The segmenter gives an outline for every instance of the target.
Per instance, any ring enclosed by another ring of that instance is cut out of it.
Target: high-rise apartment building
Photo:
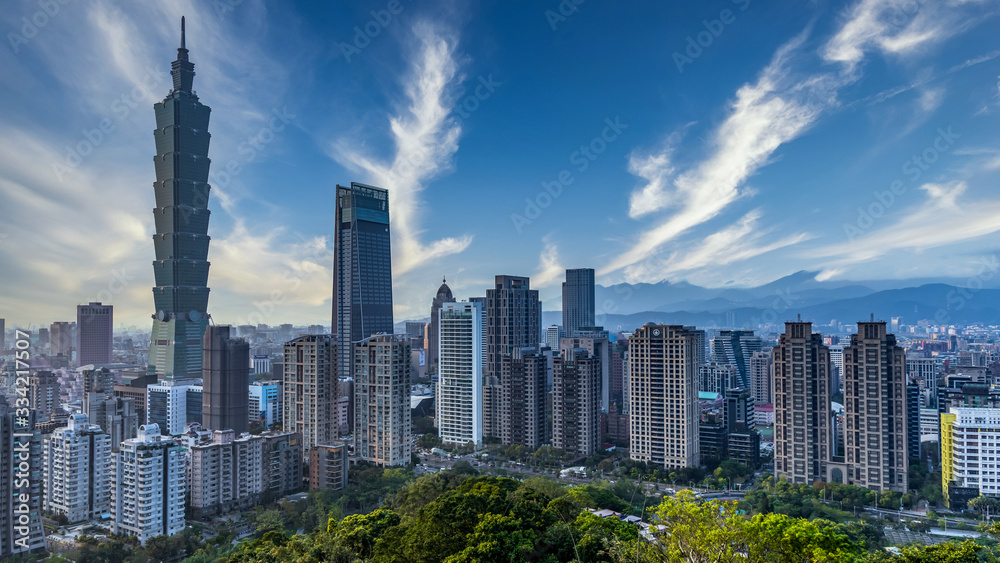
[[[167,381],[146,387],[146,424],[155,427],[169,435],[175,435],[184,432],[184,426],[191,421],[201,423],[202,413],[203,388],[199,385],[191,385],[182,383],[190,380],[181,380],[179,381]]]
[[[71,523],[98,518],[110,512],[111,489],[115,484],[111,478],[112,458],[111,437],[99,426],[91,424],[86,414],[78,414],[69,416],[68,426],[54,430],[51,437],[45,439],[43,445],[43,464],[45,485],[43,508],[46,513],[63,514]]]
[[[371,336],[356,343],[354,351],[355,413],[354,431],[355,451],[359,458],[383,466],[409,465],[411,458],[412,419],[410,405],[410,351],[409,340],[403,335],[390,335]]]
[[[229,325],[214,325],[208,327],[203,337],[203,369],[202,382],[203,394],[201,423],[204,428],[214,430],[233,430],[237,436],[248,431],[249,417],[249,385],[250,359],[249,344],[244,340],[235,337],[235,332]]]
[[[1000,409],[992,408],[955,407],[940,415],[942,488],[945,506],[955,510],[966,509],[967,501],[980,495],[995,498],[1000,496]]]
[[[50,355],[54,357],[60,355],[71,358],[76,342],[74,334],[75,330],[75,324],[68,322],[55,322],[50,325]]]
[[[112,398],[99,401],[91,401],[84,412],[90,422],[100,427],[109,437],[112,451],[118,451],[121,441],[137,437],[138,427],[142,421],[135,405],[135,399],[131,398],[112,397]]]
[[[500,401],[502,381],[502,368],[503,358],[522,348],[537,347],[540,342],[541,305],[537,290],[530,289],[529,277],[498,275],[493,288],[486,291],[486,363],[484,367],[483,416],[483,435],[498,437],[502,412]]]
[[[924,389],[928,389],[935,393],[937,388],[937,373],[936,360],[933,358],[908,357],[906,363],[907,375],[909,379],[917,381]]]
[[[739,373],[739,386],[744,387],[750,387],[750,360],[754,352],[764,350],[763,340],[754,335],[754,331],[740,330],[720,330],[712,340],[713,360],[719,363],[735,365]]]
[[[57,378],[51,371],[42,370],[36,372],[29,377],[29,406],[39,419],[48,420],[60,404],[60,385]]]
[[[774,400],[773,392],[772,353],[769,349],[755,352],[750,359],[750,390],[756,404],[772,404]]]
[[[608,412],[610,400],[611,357],[610,344],[610,333],[601,327],[579,327],[574,334],[561,339],[558,351],[564,354],[576,348],[582,348],[598,359],[600,370],[600,382],[599,393],[600,407],[602,411]]]
[[[547,441],[546,420],[546,404],[547,400],[546,383],[548,368],[548,358],[537,351],[536,347],[516,348],[508,354],[501,356],[501,362],[499,403],[500,411],[499,421],[500,439],[504,445],[521,445],[535,451]]]
[[[810,484],[817,481],[831,481],[827,474],[827,465],[831,458],[831,427],[832,423],[829,350],[823,343],[822,334],[812,333],[811,322],[785,322],[785,332],[780,335],[778,344],[773,350],[775,428],[774,432],[775,450],[774,456],[776,475],[790,482]],[[841,481],[846,483],[846,476],[840,475]]]
[[[688,327],[668,325],[655,325],[649,322],[629,337],[629,363],[628,370],[631,459],[669,468],[693,467],[699,464],[699,424],[697,351],[698,335]]]
[[[154,189],[156,206],[153,210],[155,227],[154,241],[155,259],[153,263],[155,284],[153,288],[154,304],[153,324],[148,357],[148,373],[155,374],[159,380],[176,381],[200,379],[202,374],[202,338],[209,323],[207,309],[209,294],[208,229],[210,212],[208,206],[210,187],[208,183],[210,160],[208,156],[210,139],[209,124],[211,109],[200,102],[193,88],[194,66],[189,60],[182,17],[181,45],[176,60],[171,64],[172,89],[162,101],[154,104],[156,127],[154,134],[156,153],[154,159],[156,178]]]
[[[729,388],[738,386],[738,371],[735,365],[715,362],[709,362],[698,367],[699,379],[699,392],[707,392],[720,394],[724,395]]]
[[[438,361],[439,348],[438,344],[439,340],[439,313],[444,303],[454,303],[456,300],[453,295],[451,290],[444,279],[435,296],[432,302],[431,315],[426,337],[427,344],[426,359],[426,365],[428,368],[428,373],[440,373]]]
[[[191,445],[188,452],[187,478],[188,502],[193,518],[199,519],[205,516],[213,516],[252,507],[259,502],[264,483],[263,473],[267,466],[264,462],[263,453],[264,438],[247,434],[237,436],[233,430],[214,430],[210,441]]]
[[[330,444],[335,436],[337,381],[337,335],[304,335],[284,344],[283,379],[283,428],[301,435],[303,453],[307,458],[312,447],[318,444]]]
[[[483,419],[482,406],[482,305],[474,302],[444,302],[438,312],[439,344],[439,363],[437,389],[435,401],[436,423],[443,443],[453,445],[463,445],[471,443],[479,447],[483,440],[482,423]]]
[[[339,369],[335,372],[340,379],[351,377],[354,343],[376,334],[390,334],[394,333],[392,290],[388,190],[353,182],[349,187],[337,185],[334,251],[333,286],[333,332],[339,339]]]
[[[349,467],[347,446],[341,441],[334,444],[315,446],[310,457],[309,488],[314,490],[319,489],[340,490],[346,488],[347,484]]]
[[[180,445],[169,438],[161,435],[156,423],[140,426],[137,438],[125,440],[121,445],[120,451],[113,455],[115,485],[112,489],[111,513],[112,517],[112,532],[137,537],[142,546],[152,537],[163,535],[169,536],[181,532],[185,527],[186,467],[184,454]]]
[[[906,408],[906,365],[904,349],[898,346],[894,335],[888,334],[885,321],[858,322],[858,332],[851,335],[851,344],[844,349],[844,392],[846,464],[849,472],[848,483],[878,491],[893,490],[904,493],[908,490],[907,474],[908,470]]]
[[[262,502],[273,502],[285,495],[299,491],[303,486],[303,459],[302,438],[299,433],[287,432],[268,432],[261,435],[263,439],[262,450],[262,467],[263,493]]]
[[[564,281],[562,285],[562,326],[567,336],[573,336],[582,327],[595,327],[595,270],[588,268],[580,269],[567,269]]]
[[[99,302],[92,302],[87,305],[77,305],[77,365],[81,366],[107,364],[113,362],[113,306],[103,304]]]
[[[591,456],[601,448],[600,416],[601,358],[593,355],[583,348],[573,348],[553,357],[552,411],[552,445],[575,457]]]
[[[757,466],[760,455],[760,436],[756,429],[756,417],[754,400],[748,388],[735,386],[727,389],[725,399],[725,415],[728,437],[728,445],[727,450],[728,458],[753,468]]]
[[[35,429],[35,414],[31,411],[26,418],[9,406],[4,397],[0,396],[0,559],[9,560],[20,554],[44,552],[46,546],[42,516],[42,487],[43,465],[41,433]]]

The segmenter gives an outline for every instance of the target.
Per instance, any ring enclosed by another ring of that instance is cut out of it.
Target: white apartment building
[[[184,426],[189,422],[202,422],[202,385],[189,384],[192,380],[182,382],[165,381],[147,386],[146,415],[147,425],[155,425],[167,435],[176,435],[184,432]]]
[[[270,428],[276,423],[282,423],[281,388],[281,381],[277,380],[269,381],[255,381],[249,385],[249,395],[248,410],[251,422],[262,422],[266,428]]]
[[[1000,409],[989,408],[954,407],[941,416],[941,450],[943,491],[946,505],[955,508],[964,508],[966,499],[956,500],[956,489],[963,488],[978,490],[978,495],[964,491],[964,497],[984,495],[983,496],[1000,497]]]
[[[354,350],[355,416],[355,451],[359,458],[384,466],[404,465],[410,463],[411,455],[410,362],[410,345],[404,335],[376,335],[355,343]]]
[[[438,331],[438,378],[435,403],[436,420],[443,443],[457,445],[472,443],[478,446],[482,444],[482,312],[480,303],[472,302],[442,303],[439,313]]]
[[[56,429],[50,438],[43,440],[43,470],[45,487],[43,501],[44,512],[65,515],[71,523],[98,518],[110,512],[111,490],[114,484],[110,476],[112,450],[110,436],[98,426],[90,424],[86,414],[76,414],[69,418],[67,427]]]
[[[154,423],[140,426],[137,438],[125,440],[122,444],[119,452],[114,455],[114,470],[115,486],[112,490],[112,533],[134,536],[144,545],[148,539],[161,535],[173,535],[185,529],[186,463],[182,448],[169,437],[161,436],[159,427]]]
[[[214,430],[210,442],[197,443],[187,449],[187,477],[188,501],[194,518],[210,515],[224,514],[239,509],[252,507],[256,504],[263,489],[262,437],[245,434],[237,438],[232,430]]]

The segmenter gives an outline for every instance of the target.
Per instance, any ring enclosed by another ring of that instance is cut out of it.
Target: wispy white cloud
[[[446,31],[428,23],[420,22],[412,30],[419,46],[414,52],[411,74],[404,79],[408,107],[401,114],[389,117],[390,127],[396,150],[394,157],[384,162],[358,149],[356,139],[340,139],[333,144],[331,154],[341,165],[368,173],[371,183],[389,189],[393,242],[394,274],[403,274],[432,260],[463,251],[472,241],[472,235],[449,237],[426,243],[421,241],[420,211],[423,206],[420,196],[427,182],[451,170],[453,157],[458,148],[461,126],[451,115],[454,88],[461,79],[455,53],[457,38]]]
[[[551,236],[547,236],[542,239],[543,248],[540,254],[538,267],[536,271],[531,277],[531,285],[536,289],[548,287],[557,283],[563,278],[565,271],[565,267],[560,263],[558,245],[553,241]]]

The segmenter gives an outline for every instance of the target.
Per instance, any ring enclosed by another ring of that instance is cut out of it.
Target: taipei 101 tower
[[[156,179],[154,186],[156,206],[154,210],[155,224],[154,246],[156,259],[153,263],[155,279],[154,295],[155,311],[149,353],[148,373],[156,375],[158,380],[172,382],[202,378],[202,339],[209,321],[207,313],[209,263],[207,259],[210,238],[207,233],[210,213],[207,207],[210,188],[208,181],[210,161],[208,155],[210,136],[208,128],[211,109],[200,102],[193,89],[194,64],[189,61],[185,40],[184,18],[181,22],[181,44],[171,68],[173,88],[163,101],[154,104],[156,127],[154,134],[156,153],[154,159]]]

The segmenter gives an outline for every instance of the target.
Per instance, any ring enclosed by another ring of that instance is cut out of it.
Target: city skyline
[[[561,16],[558,6],[418,7],[403,3],[394,15],[384,6],[270,9],[249,2],[220,13],[193,5],[120,5],[103,2],[64,6],[39,29],[23,30],[37,6],[30,3],[0,19],[15,37],[0,56],[11,77],[0,88],[9,108],[0,173],[0,205],[20,210],[0,230],[4,318],[21,326],[66,319],[71,306],[96,301],[114,305],[121,324],[148,323],[153,199],[149,132],[155,127],[149,107],[171,90],[163,53],[177,49],[177,21],[186,14],[203,98],[213,102],[213,184],[212,312],[217,323],[239,325],[256,315],[269,324],[325,322],[331,307],[333,185],[346,179],[385,187],[393,201],[394,318],[423,318],[437,279],[446,274],[456,296],[480,295],[502,261],[503,271],[530,276],[547,310],[555,310],[564,267],[594,267],[599,284],[685,280],[715,287],[755,285],[807,268],[833,280],[973,276],[993,252],[998,204],[989,190],[998,174],[995,128],[983,125],[997,118],[997,49],[988,32],[991,13],[973,2],[950,8],[924,4],[914,15],[877,0],[768,8],[740,1],[612,14],[595,4]],[[477,193],[502,193],[496,204],[468,213],[468,185]],[[106,228],[77,229],[80,213]],[[765,42],[747,42],[765,24],[771,32]],[[563,104],[538,102],[538,85]],[[96,60],[103,62],[101,82],[89,79]],[[524,63],[521,50],[530,50],[539,60]],[[324,87],[336,75],[337,90]]]

